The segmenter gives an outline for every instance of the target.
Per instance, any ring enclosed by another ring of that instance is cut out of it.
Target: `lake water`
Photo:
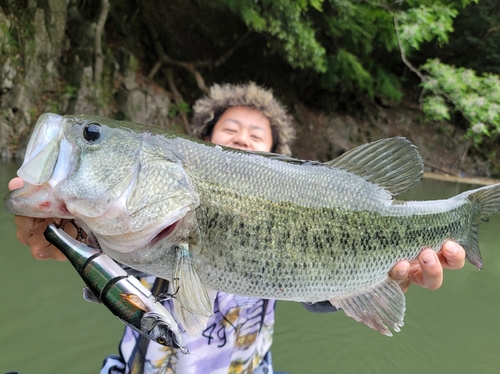
[[[484,269],[480,272],[468,263],[461,271],[446,271],[444,284],[437,292],[412,287],[407,294],[407,309],[404,328],[392,338],[383,336],[339,312],[323,315],[310,313],[300,304],[280,301],[277,305],[274,343],[272,348],[275,370],[287,371],[293,374],[368,373],[427,373],[500,373],[500,214],[480,227],[480,245],[484,261]],[[108,354],[117,352],[117,345],[124,328],[123,324],[102,306],[85,302],[81,295],[84,284],[68,262],[35,261],[27,248],[16,241],[13,217],[1,206],[0,213],[0,373],[19,371],[23,374],[79,374],[98,373],[103,359]],[[425,180],[415,189],[404,195],[404,199],[434,199],[448,197],[477,186]],[[0,163],[0,193],[4,196],[7,192],[7,182],[15,173],[17,165]]]

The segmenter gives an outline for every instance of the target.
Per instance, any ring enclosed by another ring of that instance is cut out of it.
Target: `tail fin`
[[[465,192],[459,195],[468,199],[472,203],[478,206],[479,210],[477,215],[472,223],[471,232],[467,243],[463,243],[467,248],[466,253],[466,257],[469,262],[475,265],[478,269],[482,269],[482,260],[478,242],[478,227],[483,222],[487,222],[490,216],[496,213],[500,210],[500,184],[496,184]]]

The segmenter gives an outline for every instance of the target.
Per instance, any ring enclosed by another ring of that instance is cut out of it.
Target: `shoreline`
[[[473,184],[482,185],[491,185],[495,184],[500,183],[500,180],[496,179],[480,177],[461,177],[448,174],[437,173],[433,172],[424,172],[423,178],[459,183]]]

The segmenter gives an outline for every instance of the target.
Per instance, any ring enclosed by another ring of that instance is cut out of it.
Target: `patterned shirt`
[[[120,361],[125,364],[116,364],[113,369],[111,364],[105,362],[100,374],[131,373],[165,374],[169,373],[224,374],[252,373],[259,366],[271,347],[274,322],[274,313],[275,301],[245,297],[218,292],[214,305],[214,314],[209,318],[206,329],[197,337],[193,337],[185,332],[182,333],[182,344],[189,348],[189,353],[185,355],[178,350],[163,346],[143,337],[131,328],[127,327],[119,347],[121,356]],[[142,278],[143,284],[150,289],[157,278],[153,277]],[[169,300],[163,303],[173,316],[173,303]],[[272,367],[268,366],[267,373],[272,374]]]

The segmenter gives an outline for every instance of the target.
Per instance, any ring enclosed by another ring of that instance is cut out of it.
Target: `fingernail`
[[[46,254],[42,252],[34,252],[34,253],[32,252],[33,257],[37,260],[45,260],[46,258]]]
[[[399,276],[405,276],[407,274],[408,270],[407,268],[400,268],[396,269],[396,274]]]
[[[434,265],[436,261],[436,257],[435,257],[434,253],[427,253],[423,255],[422,259],[424,263],[425,264],[429,266],[430,266]]]
[[[447,245],[447,249],[446,249],[449,254],[453,254],[457,253],[458,249],[458,246],[453,242],[449,242]]]

